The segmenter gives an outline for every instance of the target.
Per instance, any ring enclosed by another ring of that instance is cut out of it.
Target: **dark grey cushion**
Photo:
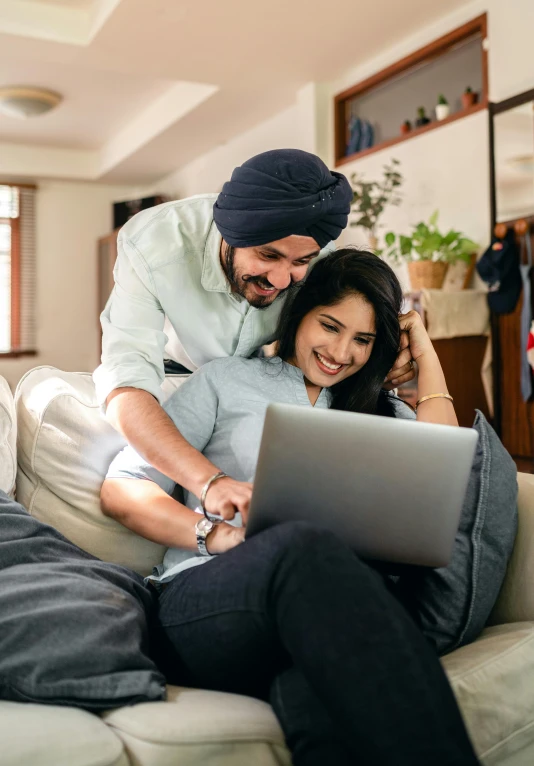
[[[476,452],[451,560],[447,567],[433,570],[416,570],[401,575],[396,584],[397,593],[418,622],[426,636],[432,641],[440,656],[474,640],[485,626],[499,593],[513,548],[517,529],[517,472],[515,464],[482,413],[477,412],[473,427],[479,436]]]
[[[0,698],[7,700],[70,705],[97,711],[136,702],[165,699],[165,682],[148,653],[148,621],[153,605],[152,596],[140,576],[123,567],[103,562],[76,547],[51,527],[36,520],[4,493],[0,491]]]

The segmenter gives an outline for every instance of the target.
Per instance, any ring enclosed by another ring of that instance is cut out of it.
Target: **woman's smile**
[[[321,354],[317,351],[313,351],[316,361],[319,370],[325,374],[333,376],[338,374],[347,365],[343,364],[339,364],[335,362],[328,357]]]

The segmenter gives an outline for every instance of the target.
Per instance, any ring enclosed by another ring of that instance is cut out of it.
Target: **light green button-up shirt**
[[[103,332],[102,363],[93,374],[100,404],[115,388],[129,386],[147,390],[161,401],[161,384],[164,378],[164,357],[173,359],[192,371],[213,359],[233,356],[248,357],[261,346],[272,341],[283,299],[278,299],[267,309],[256,309],[241,297],[233,294],[220,262],[221,236],[214,223],[212,210],[217,194],[209,194],[171,202],[140,212],[121,229],[118,239],[118,255],[114,271],[115,286],[101,318]]]

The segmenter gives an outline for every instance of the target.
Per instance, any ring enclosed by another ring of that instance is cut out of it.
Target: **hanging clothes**
[[[490,309],[497,314],[511,313],[515,308],[521,293],[522,281],[519,267],[520,261],[520,255],[513,229],[509,229],[504,239],[493,238],[491,244],[476,264],[476,268],[479,275],[488,285],[489,290],[487,298]]]
[[[531,341],[532,320],[531,291],[532,251],[531,244],[530,231],[525,234],[525,242],[527,258],[526,264],[521,264],[520,268],[523,290],[523,300],[521,316],[521,392],[524,401],[528,401],[532,394],[532,370],[529,355],[529,345]]]

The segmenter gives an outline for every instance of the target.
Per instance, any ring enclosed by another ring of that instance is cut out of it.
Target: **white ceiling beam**
[[[174,84],[164,93],[150,104],[113,137],[101,150],[99,166],[100,175],[104,175],[166,130],[209,98],[218,91],[218,86],[186,82],[179,82]]]
[[[65,5],[56,5],[52,3],[44,3],[37,0],[0,0],[0,33],[80,46],[88,46],[95,37],[122,0],[93,0],[91,7],[71,8]]]

